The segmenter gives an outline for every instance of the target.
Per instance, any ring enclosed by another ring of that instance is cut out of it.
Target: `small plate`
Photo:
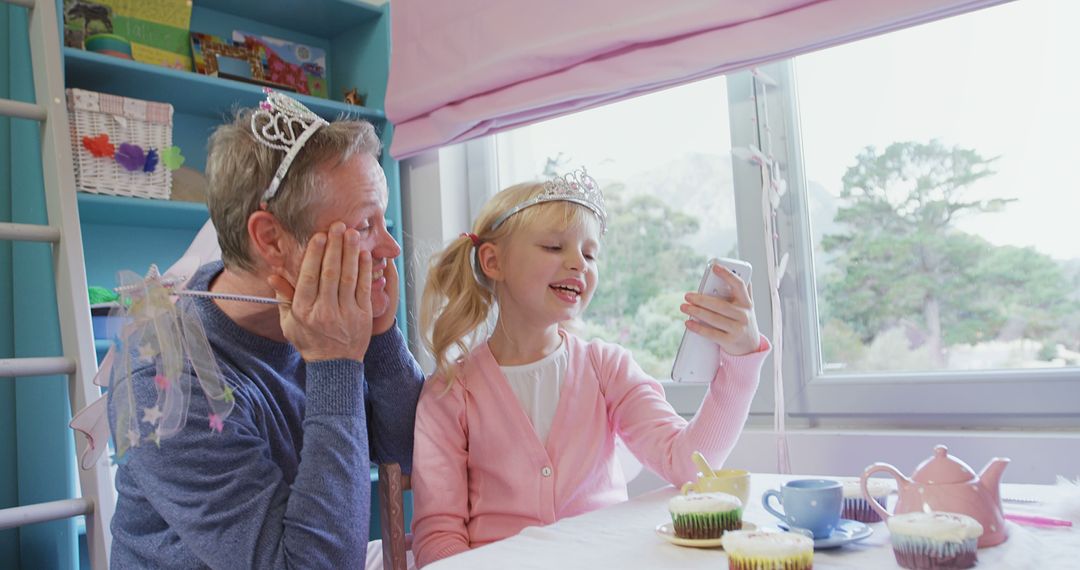
[[[830,536],[826,538],[814,539],[814,549],[829,549],[838,547],[867,538],[873,534],[873,529],[869,526],[861,522],[847,519],[840,519],[837,527]],[[789,532],[789,527],[782,523],[777,525],[782,531]]]
[[[691,539],[678,537],[674,532],[673,523],[667,522],[656,526],[655,529],[656,534],[674,545],[702,548],[713,548],[722,546],[721,538],[705,539]],[[741,529],[751,531],[757,528],[754,523],[743,521]]]

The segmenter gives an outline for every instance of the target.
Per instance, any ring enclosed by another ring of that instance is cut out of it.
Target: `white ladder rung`
[[[40,131],[42,187],[45,199],[47,226],[34,228],[6,225],[3,230],[53,242],[49,251],[34,251],[40,258],[51,252],[62,353],[63,357],[12,359],[0,360],[0,377],[67,374],[68,402],[72,411],[82,410],[102,396],[100,388],[92,382],[97,365],[92,342],[93,336],[75,182],[70,123],[65,103],[62,18],[58,12],[64,3],[57,0],[0,0],[27,8],[30,65],[36,102],[0,100],[0,114],[39,121]],[[87,554],[91,567],[97,570],[108,570],[111,539],[110,522],[117,500],[107,457],[99,457],[91,468],[78,471],[82,498],[31,507],[0,511],[0,529],[85,514]],[[86,437],[76,436],[76,458],[90,450],[91,443]],[[65,477],[63,472],[38,472],[35,468],[30,477]],[[44,273],[33,271],[30,279],[45,280]],[[67,548],[69,542],[60,537],[55,548]],[[29,317],[16,320],[31,322]]]
[[[0,509],[0,530],[26,525],[68,518],[88,514],[93,511],[93,503],[85,498],[77,498],[4,509]]]
[[[49,242],[54,243],[59,242],[61,234],[59,229],[51,226],[0,222],[0,240]]]
[[[43,106],[13,100],[0,98],[0,115],[42,121],[46,120],[47,116],[46,110]]]
[[[43,376],[61,374],[71,374],[75,372],[76,366],[74,359],[63,357],[30,357],[22,358],[0,359],[0,377]]]

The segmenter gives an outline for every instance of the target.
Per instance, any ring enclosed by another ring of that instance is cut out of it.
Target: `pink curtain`
[[[583,109],[755,65],[1009,1],[1000,0],[631,0],[392,0],[392,56],[386,110],[396,128],[390,153],[398,159],[447,144],[463,141]]]

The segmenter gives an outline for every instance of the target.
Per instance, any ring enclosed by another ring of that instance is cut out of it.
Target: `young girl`
[[[697,476],[691,453],[699,449],[713,465],[721,465],[741,433],[769,343],[758,331],[746,285],[724,270],[717,271],[736,292],[732,300],[687,293],[682,311],[693,318],[686,327],[715,341],[724,360],[696,416],[688,423],[666,402],[661,385],[641,370],[625,348],[599,341],[586,342],[560,326],[581,315],[598,286],[597,260],[606,223],[602,193],[584,169],[547,183],[520,184],[500,192],[486,204],[471,232],[454,241],[433,262],[422,301],[421,324],[427,344],[438,362],[435,376],[425,383],[417,410],[412,481],[414,494],[413,549],[419,566],[513,535],[528,526],[544,525],[628,499],[625,481],[614,454],[617,435],[643,464],[677,486]],[[469,343],[496,307],[497,321],[487,342]],[[456,347],[465,356],[453,360],[449,354]]]

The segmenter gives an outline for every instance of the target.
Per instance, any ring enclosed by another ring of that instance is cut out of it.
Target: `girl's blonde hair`
[[[462,236],[450,243],[443,251],[432,258],[421,302],[420,321],[423,342],[435,358],[436,372],[446,379],[448,388],[456,380],[458,362],[449,356],[454,347],[463,356],[472,348],[466,341],[476,341],[475,336],[497,306],[494,284],[482,273],[477,256],[478,248],[469,237]],[[474,223],[472,231],[482,243],[499,243],[521,229],[538,225],[563,229],[580,225],[593,228],[599,236],[600,221],[587,207],[566,201],[544,202],[524,209],[510,216],[496,230],[490,228],[500,216],[515,206],[535,197],[544,191],[544,182],[530,182],[512,186],[499,192],[486,203]]]

